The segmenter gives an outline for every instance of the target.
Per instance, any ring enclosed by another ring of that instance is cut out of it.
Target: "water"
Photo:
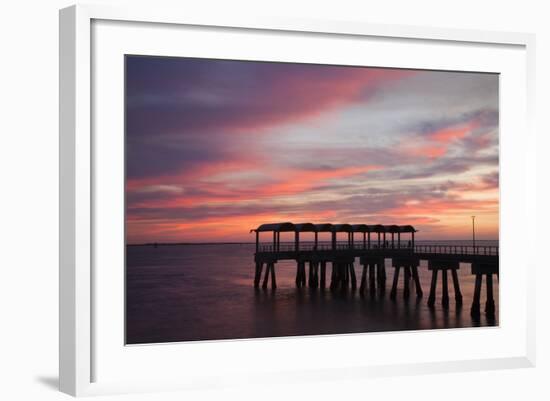
[[[474,279],[468,264],[462,264],[458,272],[463,299],[463,308],[455,308],[452,282],[449,274],[450,308],[447,312],[441,308],[441,273],[438,277],[438,290],[435,308],[431,309],[426,306],[431,276],[423,263],[418,269],[425,297],[417,300],[412,285],[410,301],[403,300],[401,274],[396,301],[390,301],[389,294],[394,270],[386,263],[387,279],[385,296],[372,299],[368,295],[362,298],[358,291],[345,293],[295,288],[296,263],[288,260],[276,264],[277,290],[257,290],[253,289],[254,265],[253,257],[255,246],[251,244],[202,245],[128,246],[127,251],[127,344],[288,336],[451,328],[498,325],[498,280],[494,279],[494,287],[497,319],[487,319],[483,313],[479,321],[473,321],[469,313],[473,295]],[[355,269],[359,284],[362,268],[356,260]],[[481,299],[482,311],[485,303],[485,279]],[[327,267],[327,287],[330,280],[330,263]]]

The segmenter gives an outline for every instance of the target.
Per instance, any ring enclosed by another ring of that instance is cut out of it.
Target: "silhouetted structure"
[[[390,298],[395,299],[401,269],[404,275],[403,286],[403,297],[407,300],[410,296],[410,280],[414,283],[417,297],[423,296],[418,273],[420,260],[426,260],[432,276],[428,305],[434,307],[438,272],[442,272],[442,307],[449,308],[448,271],[452,276],[456,306],[463,304],[457,272],[460,263],[471,263],[472,273],[476,275],[476,285],[471,313],[474,317],[479,315],[479,306],[482,274],[487,276],[487,300],[485,309],[487,314],[494,314],[495,309],[492,284],[492,274],[498,274],[498,246],[434,245],[415,245],[415,228],[410,225],[323,224],[282,222],[262,225],[252,231],[256,234],[255,271],[254,287],[259,287],[265,265],[265,271],[262,288],[267,288],[270,276],[272,289],[276,288],[275,264],[281,260],[296,260],[296,287],[326,288],[326,267],[329,262],[332,266],[330,289],[356,289],[357,285],[354,263],[358,257],[363,268],[359,289],[362,296],[367,292],[367,278],[369,294],[375,297],[377,286],[380,294],[384,294],[386,277],[385,260],[391,259],[394,272]],[[283,232],[294,232],[294,242],[281,244],[280,237]],[[261,244],[260,233],[272,233],[272,243]],[[306,233],[313,233],[313,240],[305,242],[300,238]],[[320,236],[330,235],[330,241],[321,241]],[[306,281],[306,265],[310,266]]]

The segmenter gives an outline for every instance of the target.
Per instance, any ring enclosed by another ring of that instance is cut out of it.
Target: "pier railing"
[[[332,243],[325,243],[316,244],[312,243],[300,243],[297,251],[302,252],[327,251],[336,250],[340,251],[345,250],[355,250],[359,251],[374,250],[391,250],[395,249],[404,250],[409,250],[416,254],[474,255],[499,256],[499,246],[478,245],[474,246],[470,245],[451,245],[431,244],[411,245],[407,243],[379,245],[378,243],[368,245],[361,243],[357,243],[351,244],[347,242],[337,242],[334,248]],[[258,252],[265,253],[290,252],[296,252],[296,247],[295,243],[281,243],[276,246],[272,244],[260,244],[258,248]]]
[[[414,253],[427,254],[469,255],[476,255],[499,256],[499,246],[487,246],[483,245],[479,246],[457,245],[433,245],[425,244],[423,245],[415,245],[414,249]]]
[[[357,250],[380,249],[412,249],[412,246],[405,244],[391,244],[385,245],[371,244],[369,248],[368,244],[358,243],[350,244],[346,242],[337,242],[334,249],[331,242],[325,242],[316,244],[312,243],[300,243],[299,246],[298,251],[329,251],[335,249],[338,250]],[[270,244],[260,244],[258,248],[259,252],[292,252],[296,251],[296,246],[294,242],[287,242],[285,243],[281,243],[277,246]]]

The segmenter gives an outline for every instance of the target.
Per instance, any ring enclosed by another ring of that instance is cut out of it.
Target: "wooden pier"
[[[410,286],[412,280],[416,296],[421,298],[423,294],[419,278],[418,271],[421,260],[426,260],[432,275],[428,305],[434,308],[438,273],[441,272],[442,297],[441,304],[444,309],[449,308],[448,272],[452,279],[456,307],[462,306],[462,296],[457,272],[462,262],[472,265],[472,274],[477,276],[471,313],[474,318],[480,315],[480,300],[482,277],[486,276],[487,298],[484,311],[489,315],[494,314],[495,310],[493,295],[493,275],[498,275],[499,258],[497,246],[437,245],[415,244],[416,229],[410,225],[323,224],[282,222],[284,223],[264,224],[250,231],[256,234],[255,262],[256,268],[254,282],[256,289],[261,285],[265,290],[271,281],[271,288],[276,289],[276,263],[282,260],[296,260],[296,286],[324,290],[327,286],[327,266],[332,266],[329,288],[333,290],[355,290],[357,286],[355,263],[357,259],[362,267],[359,289],[361,296],[368,292],[373,298],[377,293],[384,296],[386,283],[386,273],[385,260],[390,259],[394,272],[390,294],[391,300],[396,298],[400,272],[403,272],[403,298],[408,299],[411,293]],[[294,233],[292,242],[281,243],[281,233]],[[260,233],[271,233],[269,243],[261,243]],[[303,241],[305,232],[314,237],[309,241]]]

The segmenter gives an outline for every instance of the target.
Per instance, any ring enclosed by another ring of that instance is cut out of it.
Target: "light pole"
[[[472,220],[472,232],[473,244],[473,248],[474,254],[476,253],[475,244],[475,217],[477,216],[473,215],[475,216],[471,216]]]

